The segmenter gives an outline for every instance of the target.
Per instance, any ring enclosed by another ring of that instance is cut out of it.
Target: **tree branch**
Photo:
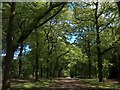
[[[57,60],[61,57],[66,54],[71,50],[69,48],[69,50],[63,53],[57,57]]]
[[[61,8],[55,13],[50,17],[43,22],[36,27],[39,27],[43,25],[54,17],[62,10],[65,5],[64,3]]]
[[[105,9],[105,5],[103,9],[100,13],[99,13],[97,17],[99,18],[103,13]]]
[[[102,55],[112,49],[116,47],[113,46],[111,47],[110,47],[106,49],[102,52],[101,51]]]
[[[34,20],[32,24],[31,22],[31,24],[28,29],[29,30],[25,30],[27,31],[19,38],[17,42],[18,44],[22,42],[30,35],[33,30],[38,28],[39,27],[40,27],[46,23],[48,21],[58,14],[62,9],[65,5],[67,3],[57,3],[59,4],[52,5],[50,9],[49,9],[42,15]],[[43,18],[45,18],[43,17],[47,15],[45,14],[47,14],[51,11],[56,7],[60,6],[61,5],[63,6],[54,14],[50,17],[47,19],[42,23],[38,25],[38,22]],[[63,4],[64,5],[62,5],[62,4]]]
[[[104,27],[99,31],[101,32],[107,28],[111,23],[112,22],[113,22],[116,16],[116,14],[111,20],[111,21],[106,24],[105,27]],[[100,28],[103,24],[99,26]]]
[[[63,4],[66,4],[64,2],[60,2],[62,3],[52,4],[46,12],[44,12],[41,16],[36,19],[40,21],[43,17],[44,18],[49,12],[50,14],[50,10],[51,11],[55,8]]]
[[[120,36],[112,45],[112,46],[106,49],[102,52],[101,53],[103,54],[114,48],[115,48],[115,43],[116,43],[120,40]]]

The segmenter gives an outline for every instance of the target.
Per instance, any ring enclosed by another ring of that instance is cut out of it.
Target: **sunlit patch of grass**
[[[94,87],[104,89],[109,89],[120,90],[120,84],[118,83],[113,83],[115,82],[105,80],[104,82],[99,82],[98,79],[80,79],[83,83],[88,84],[92,87]]]
[[[48,87],[55,82],[53,81],[55,80],[40,80],[42,81],[34,82],[21,83],[13,85],[12,84],[12,88],[21,89],[21,88],[25,89],[36,88],[43,88]]]

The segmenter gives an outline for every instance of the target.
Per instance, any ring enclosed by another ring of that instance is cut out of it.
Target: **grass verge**
[[[91,87],[96,88],[107,89],[116,90],[120,90],[120,82],[113,80],[106,80],[103,82],[99,82],[99,80],[97,79],[81,79],[79,80],[85,84],[89,85]]]
[[[33,88],[47,88],[48,87],[56,81],[54,80],[39,80],[41,81],[33,82],[29,82],[23,83],[19,83],[15,84],[17,83],[12,84],[12,90],[29,90],[30,89],[31,90]]]

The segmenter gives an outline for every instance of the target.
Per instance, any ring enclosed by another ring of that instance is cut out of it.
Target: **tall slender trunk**
[[[95,14],[95,18],[96,32],[96,41],[97,45],[96,50],[97,48],[97,53],[98,67],[98,72],[99,82],[102,82],[103,80],[103,74],[102,70],[103,68],[102,61],[103,63],[102,58],[101,47],[100,43],[101,43],[100,39],[100,35],[98,22],[98,18],[97,14],[98,10],[98,2],[96,2],[95,6],[96,4]]]
[[[102,68],[103,70],[102,60],[102,56],[100,47],[97,47],[97,53],[98,65],[98,73],[99,77],[98,75],[99,79],[99,82],[102,82],[103,80],[103,73]]]
[[[36,67],[35,74],[35,81],[38,81],[38,73],[39,69],[38,62],[38,54],[36,54],[36,58],[35,67]]]
[[[10,90],[10,86],[11,72],[11,66],[14,55],[15,50],[14,49],[12,37],[13,37],[13,24],[15,13],[15,6],[16,6],[15,2],[13,2],[9,5],[11,5],[11,9],[9,21],[9,26],[8,27],[6,39],[7,43],[7,46],[6,55],[3,62],[3,77],[2,86],[2,90]]]
[[[115,54],[116,58],[115,57],[116,61],[116,64],[115,62],[116,70],[117,78],[119,81],[120,77],[120,73],[119,66],[119,61],[118,56],[119,55]]]
[[[119,56],[118,58],[119,53],[118,55],[117,52],[118,48],[114,48],[112,53],[114,54],[115,63],[116,73],[116,77],[119,81],[120,79],[120,72],[119,63],[120,63],[119,60]],[[115,41],[115,39],[116,33],[115,35],[116,31],[114,29],[110,30],[113,31],[111,33],[113,34],[111,35],[115,37],[112,37],[112,40]],[[120,3],[120,2],[119,1],[119,3]]]
[[[36,55],[35,68],[36,69],[35,72],[35,81],[38,81],[38,77],[39,67],[39,53],[38,52],[39,48],[38,50],[39,46],[38,37],[38,33],[36,29]]]
[[[21,43],[20,48],[19,61],[19,78],[21,78],[22,70],[22,55],[23,47],[23,43]]]
[[[47,59],[47,79],[49,79],[49,64],[48,66],[49,62],[49,59]]]
[[[35,69],[35,65],[32,65],[32,70],[33,68],[32,74],[34,78]]]
[[[91,79],[91,69],[92,71],[91,66],[91,59],[90,46],[90,41],[88,40],[87,44],[88,42],[88,54],[87,52],[88,56],[87,54],[88,58],[88,68],[89,66],[88,70],[89,68],[88,74],[89,72],[89,79]]]
[[[47,73],[47,74],[46,78],[49,79],[49,66],[50,56],[51,52],[50,54],[51,50],[50,52],[49,40],[49,33],[50,32],[46,33],[46,37],[48,41],[48,47],[47,45],[48,52],[47,53],[48,57],[47,58],[47,63],[46,61],[47,65],[47,69],[46,67],[47,71],[46,69]]]
[[[56,72],[58,69],[58,65],[59,67],[58,62],[59,59],[57,59],[54,65],[53,72],[52,73],[52,77],[55,78],[57,73]]]
[[[43,75],[43,68],[41,64],[40,71],[40,76],[42,79]]]
[[[61,71],[62,73],[63,68],[60,68],[58,71],[58,75],[56,76],[60,77],[61,75]]]

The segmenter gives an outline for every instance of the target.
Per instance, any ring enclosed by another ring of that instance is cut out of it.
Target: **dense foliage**
[[[18,78],[23,79],[34,78],[38,81],[42,78],[52,79],[58,77],[62,77],[67,76],[83,78],[91,78],[98,77],[99,81],[103,81],[103,78],[113,78],[120,79],[120,48],[120,21],[118,9],[116,3],[110,3],[106,2],[100,3],[97,2],[89,3],[82,2],[78,3],[73,3],[41,2],[37,2],[29,3],[26,2],[22,3],[3,3],[3,9],[2,7],[3,13],[3,39],[2,37],[3,42],[3,46],[2,50],[4,55],[6,55],[3,61],[3,76],[4,74],[3,83],[3,90],[9,90],[5,88],[10,86],[4,82],[10,79],[10,74],[12,78]],[[7,75],[7,71],[11,71],[8,73]]]

